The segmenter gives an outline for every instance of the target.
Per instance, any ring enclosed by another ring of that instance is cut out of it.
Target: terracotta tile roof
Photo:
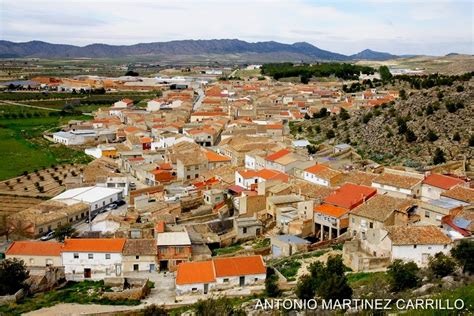
[[[315,213],[319,213],[337,218],[338,218],[348,213],[349,211],[350,210],[346,209],[328,204],[323,204],[315,207],[314,210]]]
[[[330,180],[339,175],[342,173],[338,171],[330,168],[328,166],[320,164],[316,164],[316,165],[310,167],[306,169],[305,170],[305,171],[313,174],[320,178],[327,180]]]
[[[376,195],[370,199],[366,202],[360,205],[352,210],[352,214],[370,219],[377,221],[383,222],[396,210],[401,211],[405,211],[409,207],[414,204],[411,200],[396,198],[391,196],[385,195]]]
[[[192,116],[226,116],[227,114],[223,112],[210,112],[198,111],[200,112],[196,112],[192,113]]]
[[[129,105],[129,104],[133,104],[133,100],[126,98],[125,98],[121,100],[123,102]]]
[[[267,124],[266,127],[268,129],[282,129],[283,127],[283,125],[281,124]],[[288,115],[287,111],[285,114],[286,115]]]
[[[212,261],[203,261],[201,262],[184,262],[178,265],[176,280],[177,285],[193,284],[200,283],[210,283],[215,281],[214,265]]]
[[[284,182],[288,182],[289,177],[287,174],[279,172],[274,170],[266,169],[262,169],[257,172],[257,176],[266,180],[280,180]]]
[[[150,143],[154,140],[150,137],[142,137],[141,139],[140,137],[140,141],[143,145],[143,143]]]
[[[406,189],[410,189],[422,181],[422,179],[421,178],[413,177],[402,175],[386,172],[384,172],[372,181],[375,183],[397,187]]]
[[[390,239],[393,245],[421,245],[444,244],[449,244],[452,242],[450,238],[443,233],[438,227],[431,225],[427,226],[392,226],[386,227]]]
[[[239,276],[247,275],[262,274],[266,273],[266,268],[264,264],[261,256],[243,256],[241,257],[217,258],[213,260],[215,268],[215,273],[216,277]]]
[[[454,199],[468,203],[474,203],[474,189],[462,187],[463,186],[457,186],[441,194],[442,196]]]
[[[250,178],[257,177],[257,171],[251,170],[239,170],[241,171],[237,171],[244,179],[248,179]]]
[[[120,238],[106,239],[108,238],[92,238],[90,239],[66,239],[64,243],[63,252],[107,252],[121,253],[125,245],[126,239]]]
[[[448,190],[457,185],[460,184],[464,183],[464,181],[460,179],[447,176],[439,174],[431,174],[424,179],[423,184],[425,184],[443,189]]]
[[[345,208],[350,210],[364,202],[366,200],[375,195],[378,192],[375,188],[347,183],[338,189],[331,195],[325,198],[324,201],[326,203]]]
[[[223,155],[218,154],[210,150],[206,150],[206,156],[209,162],[224,162],[231,161],[231,158]]]
[[[136,255],[152,256],[157,255],[157,251],[156,242],[154,239],[127,239],[124,246],[123,251],[123,255],[128,256],[138,256]]]
[[[278,159],[290,153],[291,151],[287,149],[282,149],[272,154],[267,156],[265,159],[269,161],[273,161]]]
[[[9,247],[6,252],[6,255],[21,255],[44,256],[60,256],[61,249],[62,247],[62,243],[56,242],[27,241],[14,241]]]

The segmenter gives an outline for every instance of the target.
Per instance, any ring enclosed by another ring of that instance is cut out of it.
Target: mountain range
[[[178,56],[199,57],[211,57],[226,56],[230,58],[235,57],[239,59],[270,61],[315,61],[319,60],[330,61],[346,61],[366,59],[375,60],[385,60],[400,57],[388,53],[378,52],[367,49],[353,55],[345,55],[321,49],[306,42],[299,42],[292,44],[286,44],[273,41],[258,42],[252,43],[236,39],[215,39],[211,40],[182,40],[163,42],[144,43],[132,45],[119,45],[93,44],[81,47],[72,45],[55,44],[39,41],[34,41],[19,43],[4,40],[0,40],[0,58],[113,58],[136,57],[163,57],[174,58]]]

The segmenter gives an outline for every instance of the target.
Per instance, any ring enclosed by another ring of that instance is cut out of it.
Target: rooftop
[[[424,184],[440,188],[446,190],[448,190],[457,185],[464,183],[464,181],[460,179],[452,177],[439,174],[431,174],[424,179],[423,184]]]
[[[310,244],[310,242],[297,236],[291,235],[279,235],[274,237],[280,241],[287,243],[300,244]]]
[[[6,253],[7,256],[22,255],[29,256],[27,255],[34,256],[60,256],[61,249],[62,247],[62,243],[56,242],[29,241],[28,241],[14,241],[7,250]]]
[[[344,208],[351,209],[359,205],[367,199],[375,195],[377,191],[375,188],[360,185],[356,185],[351,183],[347,183],[338,189],[331,195],[325,198],[323,202]]]
[[[52,200],[57,200],[62,201],[67,204],[73,204],[82,202],[91,203],[107,198],[111,195],[119,193],[123,191],[120,189],[93,186],[89,187],[85,187],[70,189],[52,198]]]
[[[91,238],[89,239],[83,238],[79,239],[66,239],[64,243],[63,252],[92,252],[115,253],[122,253],[123,249],[125,245],[126,239],[120,238],[114,238],[110,239],[104,238]]]
[[[261,256],[242,256],[240,257],[217,258],[213,260],[214,264],[215,272],[216,277],[239,276],[249,275],[264,274],[266,273],[266,269],[265,265]]]
[[[443,233],[440,229],[432,225],[427,226],[391,226],[386,228],[393,245],[421,245],[444,244],[449,244],[452,242],[450,238]]]
[[[410,189],[422,181],[422,179],[417,177],[414,177],[398,174],[387,172],[385,172],[373,180],[374,183],[377,183],[401,188],[406,189]]]
[[[129,256],[144,255],[148,255],[152,256],[157,254],[157,249],[155,241],[152,239],[127,239],[127,240],[123,249],[123,255]],[[160,223],[164,223],[163,221]]]
[[[157,245],[160,246],[166,246],[185,245],[191,245],[191,242],[189,236],[187,232],[164,232],[162,233],[158,233],[157,236]]]
[[[404,211],[414,203],[410,200],[392,197],[387,195],[375,195],[375,196],[352,210],[352,214],[370,219],[377,221],[383,222],[396,210],[400,211]]]
[[[441,194],[442,196],[461,201],[468,203],[474,203],[474,189],[462,187],[463,186],[457,186]]]

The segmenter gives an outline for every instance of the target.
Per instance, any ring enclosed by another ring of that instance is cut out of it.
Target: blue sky
[[[467,0],[345,0],[315,1],[305,0],[187,0],[183,1],[137,0],[0,0],[0,38],[17,42],[33,40],[80,45],[95,43],[124,44],[185,39],[237,38],[253,42],[272,40],[287,43],[305,41],[324,49],[351,55],[366,48],[398,54],[420,54],[441,55],[452,52],[474,54],[474,2]]]

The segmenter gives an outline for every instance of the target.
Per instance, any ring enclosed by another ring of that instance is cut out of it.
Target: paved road
[[[201,107],[203,99],[204,99],[205,95],[203,89],[199,87],[195,90],[198,92],[198,97],[194,103],[193,106],[193,111],[196,111]]]

